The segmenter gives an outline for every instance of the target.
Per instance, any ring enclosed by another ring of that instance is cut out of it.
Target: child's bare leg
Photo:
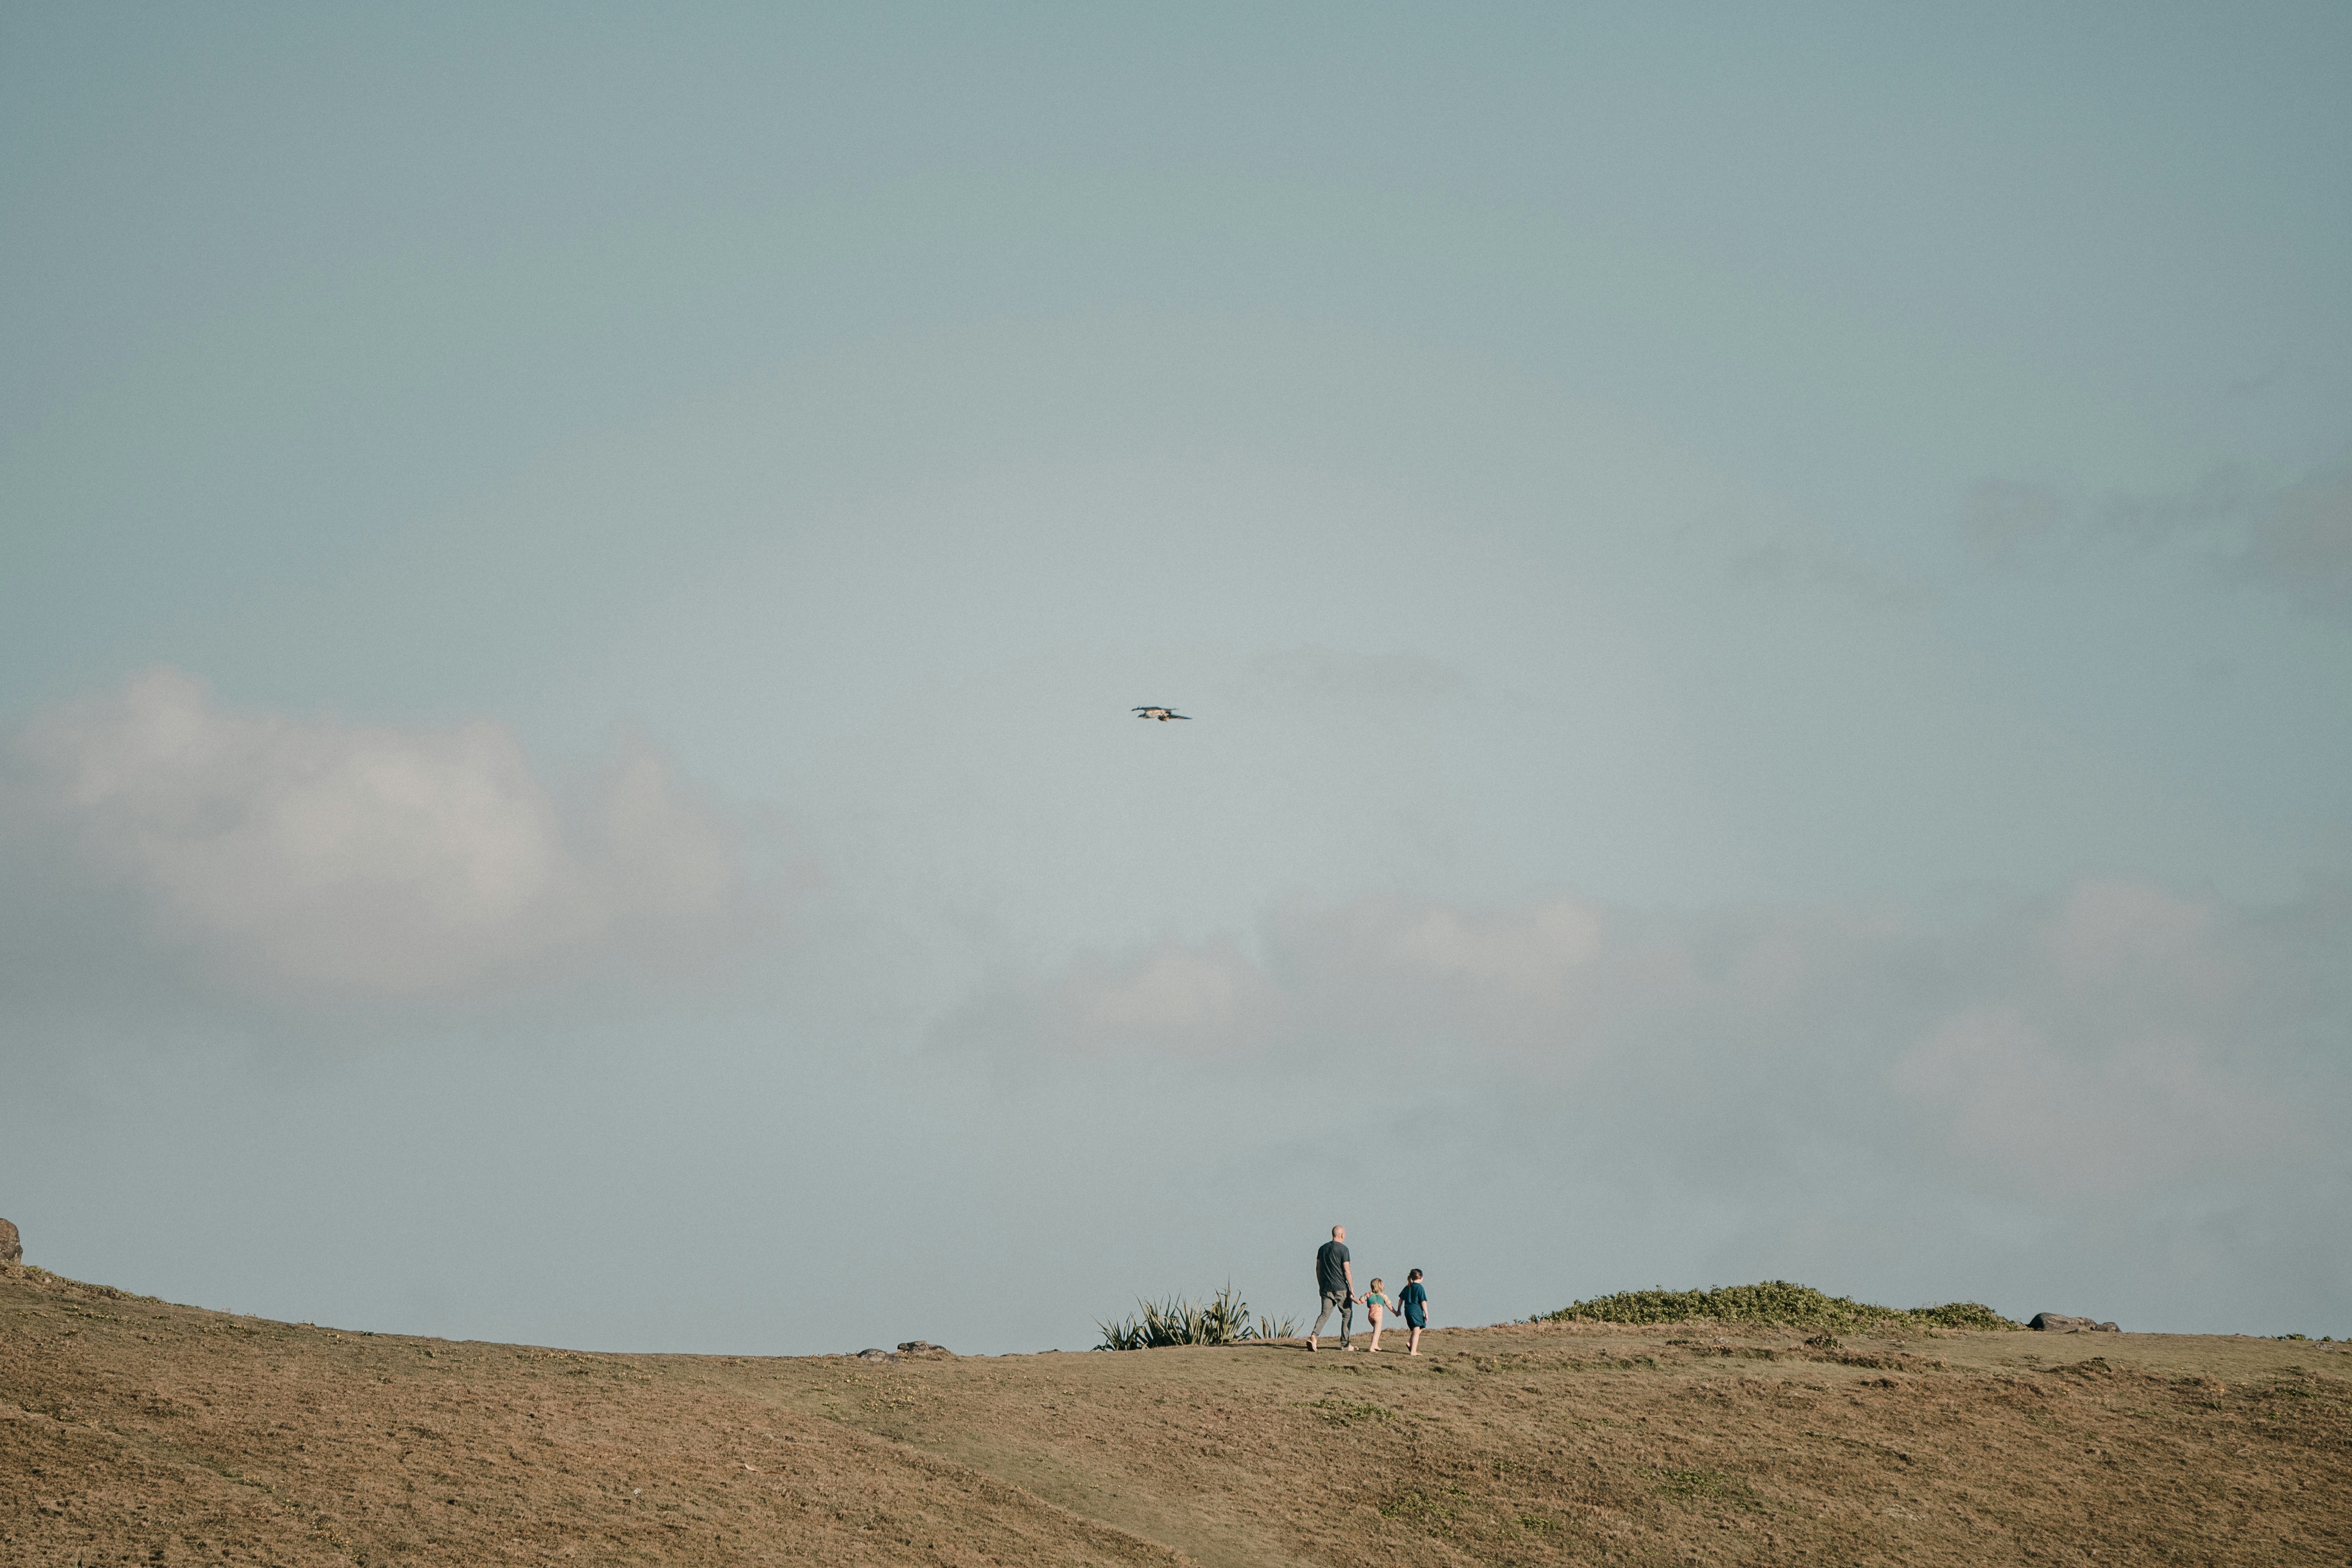
[[[1383,1327],[1383,1317],[1375,1308],[1368,1311],[1371,1333],[1370,1347],[1370,1352],[1377,1352],[1380,1348],[1380,1341]]]
[[[1418,1345],[1423,1331],[1420,1326],[1413,1326],[1410,1331],[1409,1354],[1418,1356]]]

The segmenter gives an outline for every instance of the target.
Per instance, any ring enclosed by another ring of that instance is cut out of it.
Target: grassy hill
[[[1003,1357],[784,1358],[610,1355],[381,1335],[222,1315],[32,1273],[0,1279],[0,1562],[43,1568],[108,1563],[984,1563],[1430,1564],[1668,1562],[1953,1564],[2055,1560],[2256,1563],[2352,1562],[2352,1354],[2337,1345],[2202,1337],[2037,1335],[1906,1322],[1881,1335],[1842,1326],[1836,1347],[1807,1342],[1804,1328],[1542,1321],[1433,1333],[1419,1360],[1269,1345]]]

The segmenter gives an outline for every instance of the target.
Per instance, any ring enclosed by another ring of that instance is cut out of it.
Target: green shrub
[[[1252,1323],[1246,1303],[1228,1285],[1208,1302],[1198,1304],[1173,1296],[1163,1303],[1139,1300],[1139,1316],[1097,1323],[1103,1337],[1096,1349],[1119,1351],[1184,1345],[1226,1345],[1255,1340],[1295,1337],[1300,1331],[1295,1320],[1261,1317]]]
[[[1623,1292],[1574,1303],[1529,1321],[1585,1320],[1630,1324],[1657,1324],[1700,1321],[1762,1323],[1823,1330],[1936,1326],[1983,1330],[2018,1330],[2023,1327],[1978,1302],[1959,1302],[1899,1310],[1832,1296],[1793,1282],[1774,1280],[1748,1286],[1679,1291],[1658,1289]]]
[[[1938,1307],[1912,1309],[1909,1315],[1924,1322],[1942,1327],[1975,1330],[2016,1330],[2023,1326],[2000,1315],[1989,1307],[1979,1302],[1953,1302]]]

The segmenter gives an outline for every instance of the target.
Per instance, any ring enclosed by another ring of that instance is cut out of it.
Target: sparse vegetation
[[[1449,1534],[1455,1510],[1417,1490],[1411,1489],[1398,1492],[1378,1506],[1382,1518],[1420,1525],[1437,1534]]]
[[[1312,1402],[1307,1407],[1324,1421],[1336,1425],[1346,1425],[1367,1421],[1392,1422],[1397,1419],[1396,1412],[1384,1405],[1368,1402],[1348,1402],[1328,1398]]]
[[[1859,1302],[1789,1281],[1776,1281],[1695,1291],[1657,1289],[1623,1292],[1577,1302],[1529,1321],[1588,1321],[1633,1324],[1665,1324],[1696,1321],[1769,1324],[1821,1331],[1863,1331],[1938,1327],[1975,1330],[2021,1330],[2024,1326],[1978,1302],[1962,1302],[1903,1310]]]
[[[1658,1489],[1666,1495],[1689,1500],[1707,1499],[1722,1501],[1745,1510],[1758,1510],[1760,1506],[1751,1487],[1744,1481],[1710,1469],[1663,1468],[1653,1473]]]
[[[1301,1331],[1295,1319],[1272,1319],[1262,1315],[1253,1323],[1246,1302],[1228,1285],[1207,1302],[1198,1304],[1175,1296],[1161,1303],[1139,1300],[1139,1315],[1097,1323],[1102,1336],[1097,1350],[1122,1351],[1191,1345],[1228,1345],[1249,1341],[1296,1337]]]

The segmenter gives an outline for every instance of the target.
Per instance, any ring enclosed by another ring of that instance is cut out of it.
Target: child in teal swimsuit
[[[1400,1295],[1398,1303],[1405,1318],[1410,1332],[1409,1354],[1417,1356],[1419,1342],[1426,1328],[1426,1310],[1427,1294],[1422,1282],[1423,1271],[1416,1268],[1410,1271],[1407,1284]]]
[[[1362,1300],[1371,1331],[1370,1351],[1377,1353],[1385,1316],[1395,1306],[1382,1291],[1382,1281],[1376,1278],[1370,1281],[1369,1292]]]

